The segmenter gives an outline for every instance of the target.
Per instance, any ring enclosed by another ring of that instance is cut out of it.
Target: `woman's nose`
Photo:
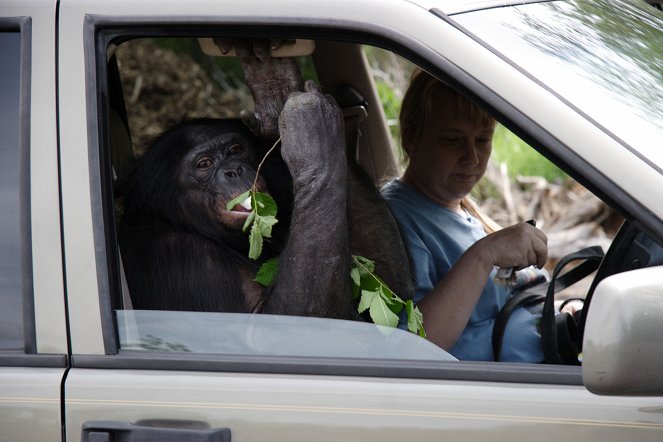
[[[477,148],[470,143],[466,143],[464,147],[462,159],[463,163],[469,164],[473,165],[479,163],[479,154],[478,156]]]

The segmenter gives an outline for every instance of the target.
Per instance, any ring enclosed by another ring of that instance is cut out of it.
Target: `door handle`
[[[119,421],[86,421],[82,427],[81,442],[147,442],[151,441],[168,442],[231,442],[231,432],[229,428],[211,428],[204,422],[170,420],[164,421],[141,421],[134,423]]]

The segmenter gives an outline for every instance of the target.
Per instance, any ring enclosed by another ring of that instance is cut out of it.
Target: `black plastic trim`
[[[61,354],[32,354],[10,353],[0,353],[0,367],[20,367],[43,368],[66,368],[68,365],[68,359],[67,355]]]
[[[109,263],[118,262],[114,249],[115,227],[112,200],[112,172],[108,149],[102,150],[102,146],[110,146],[108,125],[109,115],[109,108],[107,90],[106,54],[107,44],[100,44],[97,39],[98,25],[92,16],[86,16],[83,33],[84,37],[86,101],[88,133],[88,145],[93,232],[96,255],[97,282],[104,347],[106,354],[116,354],[118,349],[112,310],[112,286],[119,278],[109,278]]]
[[[32,257],[31,202],[30,190],[31,178],[30,162],[31,148],[30,129],[31,115],[32,35],[32,18],[26,17],[21,19],[20,28],[21,32],[20,101],[20,111],[19,129],[21,156],[21,200],[25,205],[21,210],[23,233],[23,260],[22,265],[24,278],[23,283],[23,298],[24,306],[23,317],[24,345],[27,353],[36,353],[36,330],[34,310],[34,295]]]
[[[72,356],[72,367],[77,368],[187,371],[308,375],[373,377],[384,378],[425,379],[486,382],[525,383],[563,385],[582,385],[581,368],[574,366],[556,366],[550,365],[483,362],[425,361],[327,358],[244,356],[146,352],[121,350],[119,354],[111,357],[107,356],[77,355]]]

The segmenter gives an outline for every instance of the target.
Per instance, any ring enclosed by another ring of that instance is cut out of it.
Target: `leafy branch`
[[[259,258],[262,252],[264,238],[271,238],[273,226],[278,222],[276,217],[277,211],[277,207],[276,203],[272,197],[265,193],[257,191],[257,181],[260,170],[269,154],[273,151],[281,140],[280,137],[267,152],[259,164],[257,169],[255,178],[251,189],[239,195],[226,204],[226,209],[230,210],[238,204],[244,205],[246,200],[250,198],[250,204],[251,210],[243,226],[242,230],[246,232],[250,225],[251,229],[249,236],[249,258],[256,260]]]
[[[374,272],[375,266],[374,262],[364,257],[353,255],[351,274],[353,285],[354,298],[359,299],[358,312],[362,313],[368,310],[370,316],[375,324],[392,327],[397,327],[399,320],[398,314],[405,308],[408,330],[425,338],[426,336],[423,326],[423,316],[412,300],[405,301],[394,293]]]

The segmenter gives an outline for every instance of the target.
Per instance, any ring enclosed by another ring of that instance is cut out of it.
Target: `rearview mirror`
[[[315,43],[313,40],[299,39],[275,40],[270,53],[271,57],[294,57],[310,55],[315,50]],[[199,38],[199,45],[204,53],[211,56],[236,56],[233,39],[223,39],[227,47],[222,51],[216,43],[213,38]]]
[[[659,266],[621,273],[608,277],[597,286],[588,313],[583,344],[583,365],[582,370],[584,385],[593,393],[604,395],[625,395],[654,396],[663,395],[663,287],[660,282],[663,266]]]

